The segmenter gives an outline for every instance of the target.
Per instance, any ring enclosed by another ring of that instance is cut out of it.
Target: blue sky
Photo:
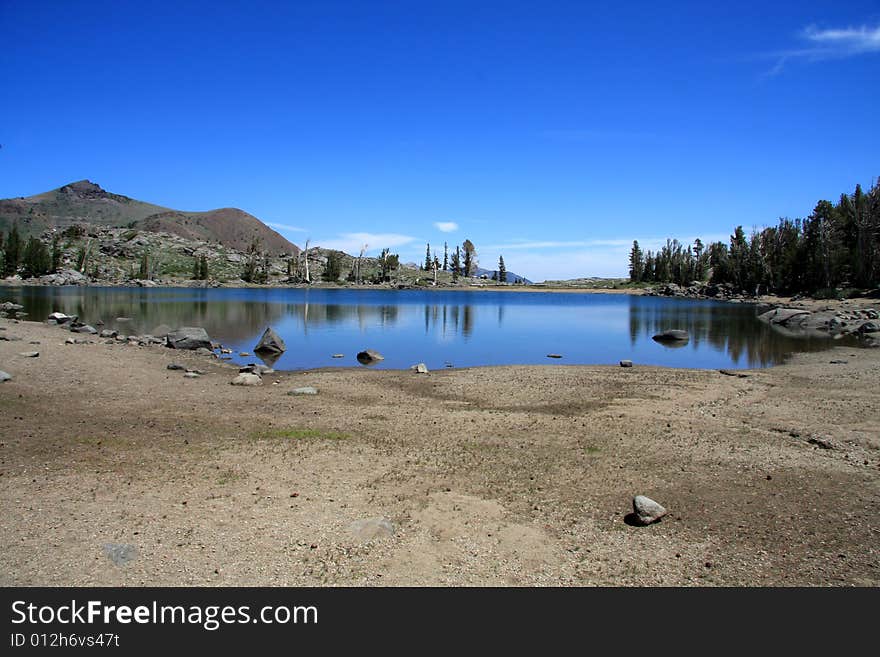
[[[1,0],[0,5],[0,197],[32,195],[86,177],[117,193],[188,211],[235,206],[254,214],[293,241],[356,251],[365,242],[372,253],[389,246],[406,261],[423,261],[426,244],[474,242],[482,265],[493,269],[502,253],[508,269],[536,280],[626,274],[626,257],[633,238],[652,248],[664,238],[724,238],[737,223],[749,228],[809,213],[819,198],[833,199],[879,175],[880,2],[643,3],[535,2],[151,2]]]

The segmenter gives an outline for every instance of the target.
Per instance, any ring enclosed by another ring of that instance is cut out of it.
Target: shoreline
[[[157,346],[63,343],[70,332],[38,323],[0,319],[0,334],[21,341],[0,340],[0,367],[14,376],[0,385],[0,402],[9,421],[0,446],[0,526],[0,583],[7,585],[231,585],[632,586],[879,585],[880,577],[879,520],[871,510],[880,502],[880,396],[876,383],[880,351],[843,348],[797,355],[784,364],[727,376],[716,370],[576,365],[492,366],[429,372],[342,368],[268,373],[259,387],[230,386],[238,367],[207,357]],[[626,525],[632,495],[645,494],[667,507],[670,516],[646,528]],[[355,523],[384,517],[394,527],[367,537]],[[105,546],[129,546],[135,556],[129,563],[113,563]],[[165,368],[172,360],[205,373],[196,379]],[[288,396],[289,389],[317,387],[317,396]],[[39,349],[36,359],[18,354]]]

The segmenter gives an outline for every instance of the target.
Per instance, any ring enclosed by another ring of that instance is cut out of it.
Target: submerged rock
[[[621,360],[619,363],[620,367],[625,368],[632,368],[633,366],[633,361],[631,360]]]
[[[689,341],[689,333],[685,330],[672,329],[670,330],[663,331],[653,336],[653,340],[660,342],[685,342]]]

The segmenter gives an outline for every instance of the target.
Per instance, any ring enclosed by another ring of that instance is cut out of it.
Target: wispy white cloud
[[[821,29],[811,24],[798,34],[803,46],[771,54],[777,61],[769,71],[765,72],[764,77],[771,77],[780,74],[788,62],[797,61],[816,62],[850,57],[872,53],[880,53],[880,24],[874,27],[863,25],[856,27]]]
[[[812,25],[805,29],[803,34],[806,39],[824,49],[832,50],[836,53],[849,55],[870,52],[880,52],[880,25],[873,27],[868,27],[864,25],[856,28],[834,29],[821,30]]]
[[[440,231],[445,233],[454,232],[459,229],[459,225],[455,222],[435,222],[433,225]]]
[[[292,232],[307,232],[307,229],[295,226],[285,224],[270,222],[266,222],[267,226],[280,230],[284,230]]]
[[[406,245],[415,241],[416,237],[392,233],[378,233],[358,232],[356,233],[344,233],[335,237],[312,240],[312,246],[319,246],[323,248],[343,251],[352,254],[357,254],[363,246],[367,245],[369,253],[378,252],[385,248],[393,248]]]

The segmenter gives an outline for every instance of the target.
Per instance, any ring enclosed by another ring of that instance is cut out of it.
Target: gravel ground
[[[23,338],[0,342],[0,368],[14,377],[0,386],[0,585],[285,585],[615,585],[879,585],[880,581],[880,395],[877,384],[880,350],[840,349],[797,356],[785,365],[732,377],[713,370],[547,366],[475,368],[428,373],[342,369],[266,375],[259,387],[230,386],[237,370],[217,360],[167,349],[116,344],[63,344],[70,333],[41,323],[0,320],[0,335]],[[635,494],[647,495],[670,510],[662,521],[644,528],[625,523]],[[352,528],[354,522],[384,516],[395,527],[370,539]],[[165,368],[173,360],[206,372],[197,379]],[[290,396],[286,392],[307,385],[319,389],[318,395]],[[37,349],[36,359],[18,355]]]

